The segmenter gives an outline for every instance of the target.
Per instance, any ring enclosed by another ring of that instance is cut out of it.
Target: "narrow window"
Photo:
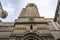
[[[34,29],[33,28],[31,24],[30,26],[30,30]]]
[[[30,6],[33,6],[33,4],[30,4]]]

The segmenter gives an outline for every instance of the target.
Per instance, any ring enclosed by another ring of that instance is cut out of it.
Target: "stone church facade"
[[[55,21],[56,19],[55,19],[56,17],[54,19],[53,18],[44,18],[44,17],[42,17],[39,14],[37,6],[34,3],[29,3],[27,5],[25,8],[23,8],[18,18],[15,20],[15,22],[2,22],[2,21],[0,21],[0,40],[60,40],[60,26],[59,23],[57,21]],[[3,15],[3,17],[1,17],[1,15],[3,14],[3,11],[0,11],[0,14],[2,14],[0,15],[0,18],[4,18],[7,17],[7,12],[4,13],[5,15]],[[2,10],[2,6],[0,4],[1,10]],[[1,3],[0,3],[1,4]]]

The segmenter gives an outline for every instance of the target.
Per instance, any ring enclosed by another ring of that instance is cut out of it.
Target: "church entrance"
[[[30,34],[26,34],[22,39],[23,40],[44,40],[42,38],[35,34],[29,33]]]

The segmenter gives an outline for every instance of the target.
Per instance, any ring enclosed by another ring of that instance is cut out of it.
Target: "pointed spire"
[[[2,10],[2,5],[0,1],[0,7]]]
[[[0,17],[1,19],[2,10],[2,6],[0,1]]]

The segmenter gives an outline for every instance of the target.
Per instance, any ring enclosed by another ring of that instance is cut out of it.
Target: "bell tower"
[[[27,8],[23,8],[21,13],[19,17],[40,17],[37,6],[33,3],[27,3],[29,4],[25,7]]]

